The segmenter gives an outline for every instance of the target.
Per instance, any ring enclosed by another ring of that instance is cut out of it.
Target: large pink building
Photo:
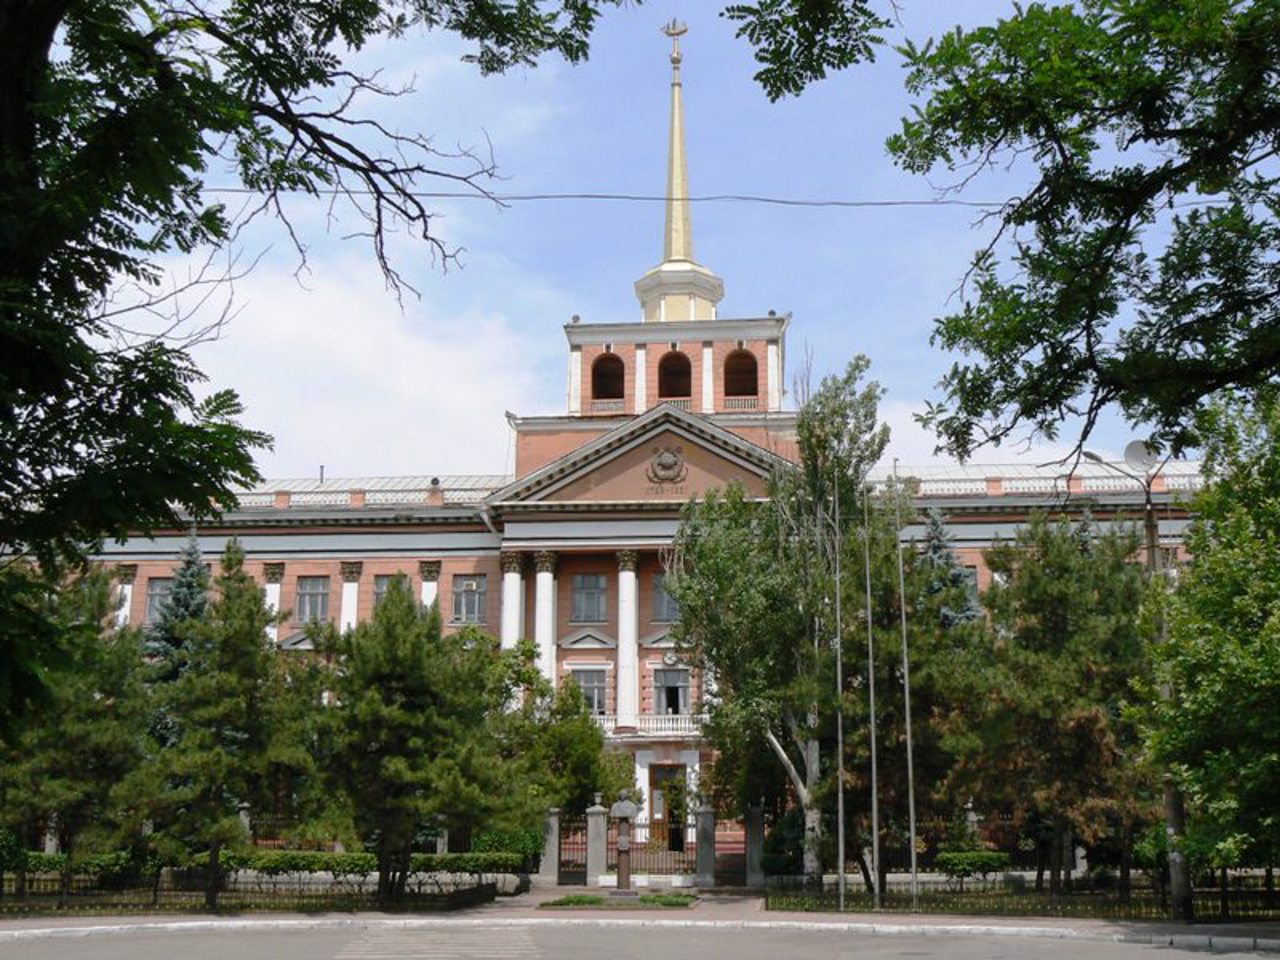
[[[449,630],[472,624],[497,635],[506,648],[527,637],[536,643],[539,667],[555,684],[573,676],[614,747],[631,752],[649,818],[664,819],[663,783],[674,777],[695,779],[708,754],[700,741],[700,679],[668,637],[678,611],[663,587],[662,552],[674,535],[682,503],[734,480],[761,497],[771,470],[796,457],[795,414],[783,408],[788,316],[719,317],[722,281],[694,259],[685,162],[680,54],[673,49],[667,209],[663,261],[636,281],[640,318],[633,323],[567,324],[567,405],[563,416],[512,417],[516,438],[515,475],[378,477],[271,481],[243,494],[236,509],[198,531],[201,548],[212,559],[234,535],[246,550],[248,571],[264,584],[269,603],[291,615],[274,639],[285,649],[305,646],[306,624],[324,620],[346,630],[370,615],[392,576],[406,576],[423,603],[438,602]],[[1092,511],[1104,519],[1141,519],[1142,487],[1110,466],[1086,463],[1076,469],[977,467],[906,471],[920,477],[920,499],[945,511],[961,555],[984,587],[981,549],[1013,532],[1030,508],[1055,504]],[[118,566],[122,588],[121,621],[139,625],[151,621],[166,594],[185,529],[108,546],[103,559]],[[1194,468],[1170,464],[1153,482],[1165,542],[1177,543],[1185,518],[1174,500],[1198,481]]]

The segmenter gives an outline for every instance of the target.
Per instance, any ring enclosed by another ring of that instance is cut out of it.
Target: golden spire
[[[662,32],[672,40],[670,59],[672,67],[666,222],[664,241],[664,261],[681,260],[693,260],[691,221],[688,194],[687,164],[685,149],[681,67],[682,56],[679,49],[679,38],[687,32],[687,25],[674,19],[662,27]]]
[[[666,204],[663,261],[636,282],[635,289],[642,306],[643,319],[648,322],[708,320],[716,318],[716,306],[723,295],[723,282],[709,270],[694,261],[685,143],[681,64],[680,37],[687,33],[686,24],[674,19],[662,27],[662,32],[673,41],[670,59],[672,69]]]

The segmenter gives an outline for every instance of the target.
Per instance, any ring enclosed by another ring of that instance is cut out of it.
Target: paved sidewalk
[[[764,911],[762,897],[709,894],[690,909],[642,910],[632,908],[606,909],[540,909],[538,905],[569,893],[582,893],[584,888],[540,887],[529,893],[450,914],[413,915],[372,913],[303,915],[293,914],[252,914],[216,917],[172,914],[107,917],[54,916],[0,920],[0,943],[34,939],[117,935],[143,931],[186,932],[258,929],[318,930],[386,927],[427,928],[453,924],[469,926],[544,925],[616,927],[670,927],[706,926],[732,929],[821,930],[884,936],[917,935],[1009,937],[1125,942],[1222,951],[1254,951],[1280,954],[1280,923],[1202,924],[1188,925],[1053,918],[966,917],[919,914],[800,913]]]

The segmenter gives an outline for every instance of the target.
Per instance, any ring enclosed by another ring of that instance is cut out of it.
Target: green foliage
[[[1010,855],[1004,852],[980,850],[958,851],[940,852],[936,858],[937,869],[950,879],[957,880],[964,880],[976,875],[985,877],[990,874],[1007,869],[1010,863]]]
[[[272,739],[273,679],[279,659],[265,631],[279,616],[268,609],[263,591],[243,567],[244,552],[234,540],[225,546],[215,596],[202,619],[189,621],[182,627],[176,679],[156,692],[174,727],[171,745],[158,752],[127,788],[135,818],[154,820],[159,842],[169,841],[189,851],[207,851],[214,866],[206,893],[207,906],[215,908],[220,882],[220,852],[247,840],[240,816],[241,806],[250,806],[266,771],[265,759]]]
[[[692,906],[697,901],[697,897],[689,894],[667,893],[641,895],[638,899],[641,904],[672,908],[679,908]]]
[[[438,607],[420,608],[404,581],[394,580],[371,619],[331,642],[336,661],[331,683],[337,701],[331,712],[333,740],[332,773],[348,795],[357,827],[377,852],[380,899],[387,903],[403,897],[416,837],[439,820],[462,830],[487,825],[511,804],[511,762],[498,748],[493,725],[512,696],[511,669],[492,638],[471,630],[443,636]]]
[[[1169,766],[1190,804],[1188,843],[1203,864],[1220,865],[1273,863],[1280,852],[1280,822],[1274,797],[1280,796],[1280,734],[1274,721],[1280,697],[1280,402],[1269,392],[1248,403],[1238,400],[1215,407],[1204,419],[1206,486],[1193,503],[1195,519],[1185,541],[1194,559],[1179,578],[1168,607],[1168,641],[1157,648],[1158,668],[1156,683],[1171,692],[1167,699],[1152,688],[1146,738],[1157,760]]]
[[[944,399],[926,415],[946,448],[964,458],[977,447],[1032,431],[1053,437],[1064,423],[1079,424],[1081,443],[1109,403],[1176,449],[1195,442],[1194,417],[1225,386],[1249,389],[1272,381],[1280,368],[1279,265],[1272,254],[1280,242],[1273,145],[1280,127],[1280,90],[1272,80],[1280,62],[1280,9],[1268,0],[1084,0],[1070,5],[1026,4],[992,25],[950,32],[924,45],[905,44],[908,90],[922,101],[887,145],[898,164],[920,174],[953,171],[962,184],[979,181],[989,167],[1029,173],[1031,182],[995,214],[996,235],[974,256],[960,310],[939,320],[933,342],[966,356],[943,378]]]
[[[1091,524],[1035,514],[1013,542],[994,546],[986,555],[995,582],[984,598],[990,617],[990,627],[952,655],[945,675],[951,711],[945,723],[945,746],[956,755],[949,786],[982,809],[1007,811],[1019,819],[1051,823],[1060,836],[1070,826],[1088,841],[1099,837],[1109,816],[1131,818],[1139,756],[1134,726],[1122,718],[1132,680],[1142,674],[1147,657],[1139,616],[1144,594],[1142,570],[1131,561],[1138,545],[1133,532],[1098,532]]]
[[[937,508],[930,508],[925,515],[926,526],[925,539],[919,560],[927,575],[924,603],[935,609],[939,625],[944,629],[978,620],[982,615],[976,585],[960,564],[952,547],[952,539],[944,517]]]
[[[193,530],[181,551],[169,594],[160,606],[155,622],[148,627],[145,651],[156,668],[156,682],[169,682],[177,675],[180,661],[179,655],[183,640],[182,633],[188,623],[203,618],[208,603],[209,573],[201,554],[196,534]]]
[[[586,907],[603,906],[607,900],[603,895],[593,894],[569,894],[553,900],[544,902],[541,906],[550,907]]]
[[[108,572],[98,569],[55,593],[47,620],[58,627],[57,643],[71,656],[67,669],[59,674],[47,709],[0,754],[0,815],[8,825],[21,829],[31,824],[52,823],[69,864],[82,854],[82,841],[93,828],[102,833],[110,828],[117,785],[143,761],[146,712],[140,635],[136,631],[107,629],[115,601]]]
[[[755,76],[771,100],[798,94],[810,83],[824,78],[829,70],[838,70],[862,61],[874,60],[875,47],[883,41],[878,32],[889,26],[889,21],[864,0],[760,0],[754,3],[731,3],[721,15],[740,24],[736,36],[749,40],[755,48],[755,58],[762,66]]]
[[[674,544],[667,585],[680,605],[681,619],[674,632],[680,647],[716,677],[717,695],[709,704],[708,737],[727,758],[744,764],[732,779],[740,789],[739,809],[761,796],[752,789],[774,764],[782,764],[788,789],[806,814],[805,874],[820,872],[821,738],[833,712],[831,638],[838,628],[834,621],[835,557],[848,549],[848,530],[860,515],[858,493],[868,470],[880,457],[888,438],[887,428],[877,424],[878,384],[861,384],[869,362],[857,356],[842,375],[826,378],[800,411],[797,430],[801,459],[798,469],[780,470],[771,482],[766,504],[751,498],[736,484],[686,506]],[[837,507],[843,511],[839,537],[834,536]]]
[[[487,830],[478,832],[472,839],[472,853],[492,853],[497,852],[518,854],[525,857],[535,857],[543,851],[543,832],[535,827],[515,830]]]

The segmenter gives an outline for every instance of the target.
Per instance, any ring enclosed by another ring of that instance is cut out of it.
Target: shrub
[[[936,862],[938,869],[951,879],[962,880],[977,875],[985,877],[991,873],[1007,869],[1010,862],[1010,854],[995,851],[971,850],[941,852],[937,855]]]

